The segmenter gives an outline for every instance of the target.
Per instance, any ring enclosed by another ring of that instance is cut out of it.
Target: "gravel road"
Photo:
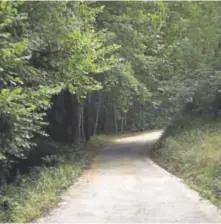
[[[118,139],[116,144],[101,151],[99,155],[94,160],[92,167],[83,174],[81,178],[63,195],[62,200],[57,208],[49,212],[50,213],[46,216],[36,221],[39,223],[208,223],[221,222],[221,218],[220,211],[206,200],[201,199],[198,193],[189,189],[181,180],[167,172],[152,161],[146,155],[147,147],[160,136],[161,131],[156,131],[137,136]]]

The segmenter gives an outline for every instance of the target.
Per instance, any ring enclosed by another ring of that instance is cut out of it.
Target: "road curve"
[[[220,211],[206,200],[201,199],[198,193],[189,189],[181,180],[166,171],[157,165],[146,156],[147,145],[158,138],[162,132],[158,131],[116,140],[116,144],[104,150],[96,157],[90,170],[87,170],[77,183],[72,186],[65,194],[57,209],[52,210],[47,216],[36,221],[39,223],[210,223],[221,222],[221,218]]]

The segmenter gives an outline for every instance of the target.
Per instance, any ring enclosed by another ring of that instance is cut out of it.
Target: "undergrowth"
[[[210,200],[221,208],[221,119],[215,121],[207,118],[199,118],[189,117],[184,119],[186,123],[182,125],[182,131],[180,128],[179,123],[175,123],[170,127],[174,130],[167,130],[169,134],[166,134],[164,139],[161,140],[160,148],[155,148],[152,152],[152,157],[163,167],[178,176],[182,178],[194,189],[200,192],[202,196]]]
[[[39,217],[43,214],[50,208],[55,207],[62,192],[70,186],[81,174],[84,169],[87,168],[91,160],[99,148],[109,143],[109,138],[105,136],[95,136],[85,145],[77,148],[69,145],[69,152],[62,155],[58,156],[59,163],[53,167],[36,167],[27,175],[21,176],[18,182],[8,185],[4,190],[4,205],[0,212],[0,222],[10,222],[25,223]]]

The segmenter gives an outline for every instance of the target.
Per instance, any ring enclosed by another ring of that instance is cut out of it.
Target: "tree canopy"
[[[220,2],[214,2],[98,2],[76,2],[70,1],[56,2],[0,1],[0,155],[1,159],[8,159],[12,155],[17,158],[25,158],[36,144],[36,139],[40,136],[49,136],[57,140],[63,140],[77,143],[83,139],[88,139],[92,134],[144,130],[152,128],[165,127],[174,116],[178,112],[188,103],[192,103],[199,111],[207,111],[213,108],[220,96],[220,44],[221,33]]]

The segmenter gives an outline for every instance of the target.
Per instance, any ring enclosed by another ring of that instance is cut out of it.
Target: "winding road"
[[[49,212],[47,216],[36,221],[39,223],[210,223],[221,222],[221,217],[220,212],[217,208],[207,201],[202,199],[196,192],[188,188],[181,180],[167,172],[152,161],[147,156],[148,145],[159,138],[161,131],[156,131],[143,134],[137,136],[118,139],[114,145],[102,150],[94,160],[91,168],[85,172],[73,186],[63,195],[62,200],[57,208]]]

